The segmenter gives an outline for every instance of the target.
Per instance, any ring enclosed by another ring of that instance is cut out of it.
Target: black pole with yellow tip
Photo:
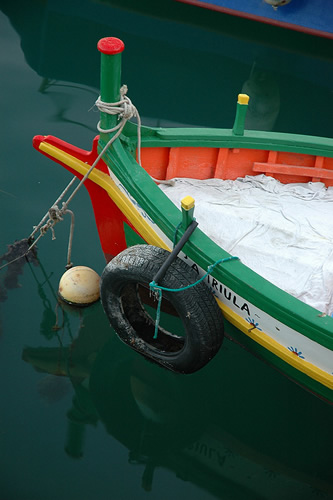
[[[162,280],[171,264],[172,264],[198,225],[198,223],[193,217],[194,208],[195,202],[193,198],[188,196],[183,199],[181,203],[182,211],[182,226],[184,227],[185,231],[179,241],[175,246],[170,254],[154,277],[152,281],[156,284]]]

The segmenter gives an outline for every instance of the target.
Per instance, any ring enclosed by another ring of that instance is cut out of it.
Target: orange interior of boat
[[[142,167],[154,178],[166,180],[178,177],[183,177],[201,179],[215,178],[235,180],[236,178],[251,175],[265,174],[273,177],[283,183],[294,183],[323,182],[327,187],[333,185],[333,158],[303,154],[251,149],[188,147],[177,147],[169,148],[165,147],[155,148],[148,147],[141,150]]]

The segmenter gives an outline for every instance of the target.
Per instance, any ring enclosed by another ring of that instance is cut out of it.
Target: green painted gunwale
[[[316,156],[333,157],[333,139],[331,138],[271,132],[245,130],[243,136],[238,136],[234,135],[231,129],[175,128],[157,128],[141,127],[141,135],[142,147],[205,147],[228,148],[255,149],[279,151],[283,151]],[[136,148],[137,142],[137,128],[135,124],[128,122],[124,130],[122,141],[132,148]]]
[[[333,317],[321,316],[320,312],[298,300],[261,277],[239,261],[231,261],[215,268],[212,274],[216,279],[248,301],[274,318],[312,340],[333,351]],[[241,137],[232,135],[231,130],[181,129],[155,129],[144,127],[142,133],[142,147],[184,147],[188,146],[213,147],[257,148],[267,150],[279,150],[333,157],[333,139],[248,131]],[[134,158],[137,141],[137,129],[135,124],[128,124],[121,138],[116,140],[105,156],[107,164],[131,195],[155,222],[172,242],[176,226],[181,220],[181,212],[166,196]],[[211,240],[198,228],[184,248],[184,252],[203,269],[220,259],[230,255]],[[99,143],[100,150],[108,138],[107,134],[102,134]]]

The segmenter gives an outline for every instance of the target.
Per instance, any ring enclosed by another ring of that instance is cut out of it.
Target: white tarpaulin
[[[321,182],[302,184],[283,184],[271,177],[260,175],[251,177],[240,178],[234,181],[215,179],[200,180],[177,178],[174,186],[159,185],[165,193],[179,208],[181,198],[190,194],[195,200],[195,216],[201,230],[219,245],[231,254],[239,257],[243,263],[266,279],[297,298],[327,314],[332,314],[333,310],[333,187],[326,188]]]

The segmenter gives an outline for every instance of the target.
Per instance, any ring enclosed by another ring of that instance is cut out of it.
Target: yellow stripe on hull
[[[238,315],[230,308],[218,299],[216,299],[223,313],[224,317],[238,329],[266,349],[287,363],[306,375],[327,387],[333,390],[333,377],[329,374],[306,360],[300,358],[263,332],[258,330],[255,328],[249,328],[249,323]]]
[[[113,180],[106,174],[94,168],[87,178],[95,183],[105,190],[124,215],[133,225],[148,244],[160,247],[170,251],[170,249],[166,244],[141,215],[138,211],[131,203],[124,193],[122,193]],[[56,147],[45,142],[41,142],[39,146],[40,150],[71,168],[84,176],[91,166],[85,163],[69,154]]]

